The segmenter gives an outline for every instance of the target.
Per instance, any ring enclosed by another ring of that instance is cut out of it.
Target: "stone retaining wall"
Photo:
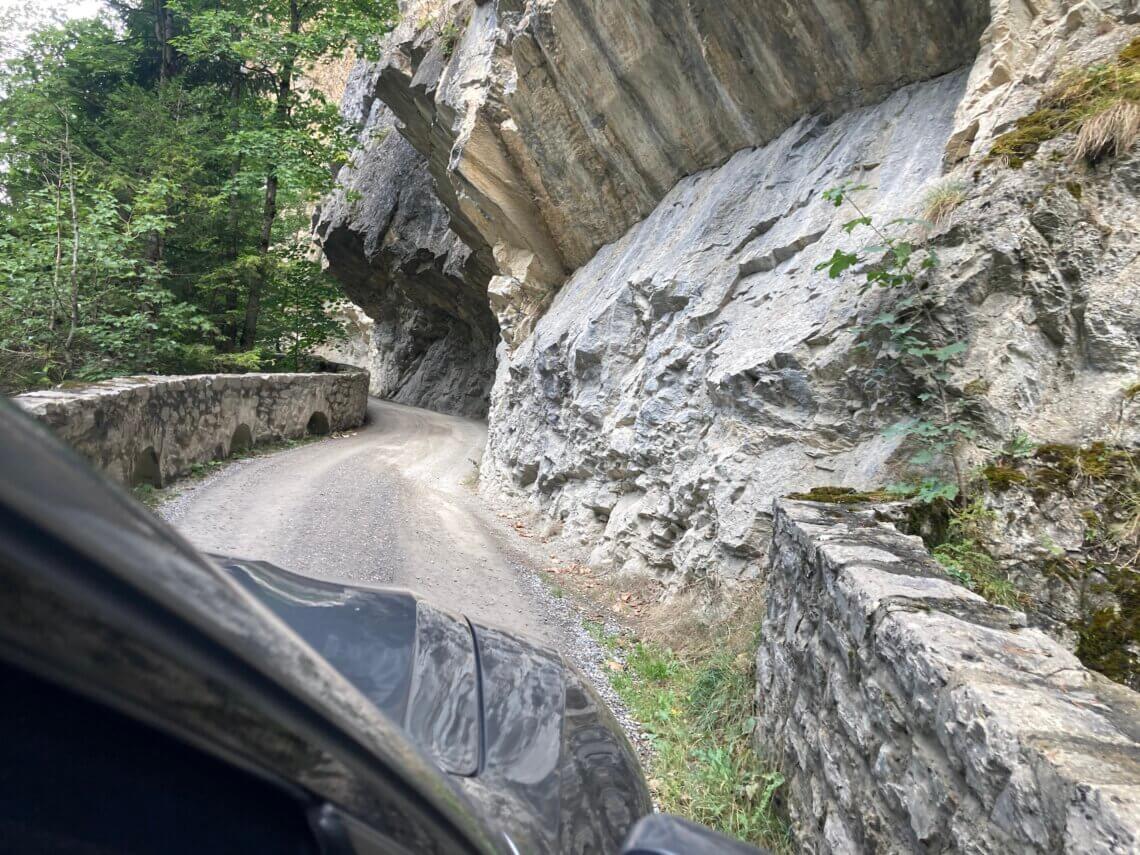
[[[1040,631],[1026,628],[1023,615],[991,605],[945,577],[917,540],[876,521],[870,513],[782,500],[776,503],[767,610],[758,662],[758,747],[787,775],[787,799],[801,846],[810,852],[1125,853],[1140,851],[1140,695],[1085,669],[1074,656]]]
[[[370,377],[366,371],[351,370],[339,373],[208,375],[166,377],[145,376],[118,378],[79,389],[39,391],[16,396],[14,402],[51,427],[57,435],[109,476],[128,485],[148,483],[159,486],[186,472],[195,464],[223,458],[257,444],[349,429],[364,423]]]

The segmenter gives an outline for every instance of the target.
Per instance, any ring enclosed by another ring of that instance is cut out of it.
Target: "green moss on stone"
[[[986,160],[1002,160],[1012,168],[1018,169],[1035,156],[1042,144],[1065,133],[1078,131],[1085,121],[1122,101],[1140,101],[1140,37],[1124,49],[1113,62],[1083,69],[1065,78],[1055,92],[1042,99],[1035,111],[1017,120],[1015,127],[995,140]]]
[[[1043,464],[1033,476],[1033,481],[1054,491],[1062,490],[1075,479],[1083,477],[1094,481],[1127,480],[1135,472],[1137,456],[1128,450],[1109,446],[1101,441],[1084,447],[1055,443],[1047,443],[1038,448],[1034,456],[1039,463]]]
[[[1130,565],[1099,568],[1106,576],[1108,589],[1116,597],[1117,605],[1096,610],[1078,627],[1078,640],[1077,655],[1084,664],[1135,690],[1140,690],[1140,592],[1140,571]]]
[[[1027,483],[1028,479],[1026,474],[1016,467],[997,463],[985,466],[981,471],[981,476],[993,491],[999,493],[1004,492],[1015,485]]]
[[[794,500],[846,505],[876,502],[897,501],[905,497],[883,490],[866,491],[862,492],[848,487],[825,486],[813,488],[806,492],[789,494],[787,498]]]

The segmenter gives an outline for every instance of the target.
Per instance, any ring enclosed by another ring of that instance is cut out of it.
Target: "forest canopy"
[[[63,22],[48,19],[16,38],[4,33],[5,58],[0,71],[0,391],[9,393],[74,379],[84,381],[127,373],[295,369],[311,347],[344,334],[335,309],[342,297],[314,255],[308,225],[314,203],[331,187],[335,166],[347,160],[352,138],[338,111],[310,77],[323,64],[369,53],[395,20],[395,0],[108,0],[100,17]]]

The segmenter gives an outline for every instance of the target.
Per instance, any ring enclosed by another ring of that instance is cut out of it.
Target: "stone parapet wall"
[[[364,423],[370,378],[366,371],[353,370],[336,373],[152,376],[119,378],[81,388],[40,391],[17,396],[13,401],[50,427],[61,438],[110,477],[129,485],[148,483],[159,486],[188,471],[194,465],[229,456],[257,444],[349,429]]]
[[[1024,615],[991,605],[945,577],[917,540],[875,520],[871,513],[782,500],[776,504],[763,641],[757,660],[759,714],[757,744],[787,776],[787,799],[803,850],[821,853],[897,852],[1126,853],[1140,851],[1140,695],[1085,669],[1075,657],[1043,633],[1025,626]]]

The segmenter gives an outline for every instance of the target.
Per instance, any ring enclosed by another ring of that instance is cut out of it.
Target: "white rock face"
[[[871,185],[857,201],[878,222],[921,213],[923,193],[943,181],[947,147],[977,98],[964,73],[905,88],[878,105],[849,112],[836,120],[805,119],[764,148],[737,153],[725,166],[681,180],[648,218],[598,253],[569,279],[528,338],[514,351],[501,347],[482,484],[497,495],[516,497],[596,544],[593,562],[681,584],[701,576],[754,576],[763,565],[772,497],[826,483],[868,488],[900,480],[899,449],[883,430],[917,410],[912,389],[881,350],[858,350],[857,330],[888,305],[889,295],[876,290],[860,297],[857,274],[835,283],[813,268],[836,249],[860,245],[839,227],[855,213],[829,206],[820,193],[846,180]],[[1092,172],[1064,161],[1062,140],[1048,145],[1022,171],[973,159],[953,174],[966,198],[947,226],[915,237],[932,241],[943,263],[928,285],[938,304],[932,332],[943,341],[965,340],[970,347],[955,372],[954,389],[975,401],[983,442],[995,447],[1021,429],[1039,440],[1136,442],[1140,434],[1125,391],[1140,364],[1140,305],[1135,288],[1140,210],[1135,157]],[[1082,59],[1111,57],[1138,32],[1122,16],[1110,26],[1090,21],[1067,33]]]
[[[427,158],[441,200],[453,214],[454,226],[469,244],[492,248],[499,276],[491,285],[492,303],[509,344],[521,343],[566,275],[649,213],[683,176],[721,163],[741,149],[771,141],[807,112],[831,114],[879,99],[901,85],[951,71],[972,60],[989,13],[988,0],[818,0],[809,4],[774,0],[500,0],[494,2],[416,0],[402,4],[403,18],[376,70],[376,94],[402,120],[405,137]]]
[[[380,63],[359,68],[345,106],[374,130],[344,181],[362,200],[337,199],[322,220],[331,267],[375,319],[375,384],[396,399],[466,413],[481,412],[495,335],[501,331],[483,488],[553,517],[593,546],[595,562],[681,584],[696,577],[751,577],[763,567],[772,497],[817,485],[877,486],[899,480],[901,451],[883,429],[918,412],[913,389],[880,348],[860,349],[857,329],[890,302],[883,292],[860,293],[858,275],[835,283],[813,268],[836,249],[860,245],[839,228],[854,213],[829,207],[820,194],[845,180],[871,185],[857,200],[878,222],[921,214],[923,194],[948,178],[960,183],[964,200],[947,225],[913,238],[932,241],[943,261],[928,285],[937,305],[931,334],[970,345],[954,372],[954,389],[974,403],[984,444],[997,445],[1020,429],[1039,441],[1137,441],[1136,402],[1123,396],[1140,363],[1137,161],[1130,157],[1093,171],[1065,162],[1064,139],[1049,144],[1021,171],[984,161],[991,145],[1068,69],[1111,58],[1140,31],[1136,0],[920,0],[721,3],[570,0],[410,0]],[[386,126],[402,138],[376,140]]]
[[[651,571],[680,582],[701,575],[741,576],[757,573],[766,548],[771,500],[792,487],[836,483],[863,485],[876,480],[895,443],[880,436],[889,401],[861,389],[867,373],[852,363],[853,325],[861,307],[856,280],[835,283],[813,268],[840,246],[851,244],[839,227],[854,215],[837,210],[820,192],[854,176],[879,189],[860,198],[865,211],[883,220],[909,214],[912,192],[940,176],[942,152],[966,79],[959,74],[906,88],[879,105],[851,112],[830,125],[817,117],[803,120],[767,147],[737,154],[723,167],[682,180],[646,221],[600,252],[565,284],[532,335],[513,353],[501,347],[483,482],[505,492],[524,490],[541,509],[601,542],[592,560],[634,572]]]

